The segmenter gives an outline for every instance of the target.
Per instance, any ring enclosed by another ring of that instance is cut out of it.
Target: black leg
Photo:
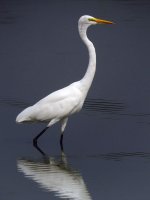
[[[60,141],[61,152],[62,150],[63,152],[63,134],[61,134]]]
[[[46,156],[46,155],[38,145],[37,143],[32,145],[44,156]]]
[[[33,140],[33,144],[36,148],[37,146],[37,142],[38,138],[50,127],[47,127],[43,129]]]

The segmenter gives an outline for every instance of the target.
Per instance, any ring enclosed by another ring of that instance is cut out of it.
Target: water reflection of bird
[[[87,30],[90,25],[101,24],[112,24],[112,22],[106,20],[98,19],[87,15],[83,15],[85,16],[80,17],[78,24],[79,34],[82,40],[88,49],[89,55],[89,64],[86,72],[83,78],[79,81],[75,82],[64,88],[54,92],[44,98],[38,102],[34,105],[29,107],[24,110],[18,115],[16,120],[18,123],[25,122],[32,122],[36,121],[41,122],[47,122],[48,124],[46,128],[35,137],[33,141],[34,145],[37,145],[37,141],[40,136],[51,126],[56,123],[60,121],[62,125],[61,128],[61,132],[60,143],[62,146],[63,138],[63,133],[65,129],[68,119],[69,116],[75,113],[80,111],[82,107],[94,77],[96,68],[96,55],[94,46],[92,42],[87,38],[87,33],[86,35]]]
[[[93,199],[91,198],[84,181],[82,177],[79,172],[71,168],[68,163],[65,155],[62,151],[61,159],[60,160],[50,157],[46,156],[42,157],[42,160],[38,161],[33,160],[29,159],[19,159],[17,162],[17,167],[19,172],[21,172],[27,177],[31,179],[40,185],[41,188],[45,189],[50,192],[54,192],[56,196],[58,196],[63,199],[70,198],[68,199],[75,200],[89,200]]]

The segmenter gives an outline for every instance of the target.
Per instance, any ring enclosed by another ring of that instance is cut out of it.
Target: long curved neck
[[[84,24],[84,25],[79,24],[78,26],[79,30],[79,34],[82,40],[88,49],[89,57],[89,62],[87,70],[84,76],[81,80],[80,83],[81,81],[81,89],[85,92],[85,96],[86,95],[91,85],[95,74],[96,68],[96,54],[94,46],[92,42],[87,38],[87,34],[86,34],[88,26],[90,25],[86,24],[88,25]]]

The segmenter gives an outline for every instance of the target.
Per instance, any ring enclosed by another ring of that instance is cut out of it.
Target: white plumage
[[[91,25],[98,24],[96,23],[103,24],[112,24],[112,22],[95,18],[88,15],[83,15],[85,16],[80,17],[78,24],[79,34],[81,38],[87,47],[88,48],[89,56],[89,64],[86,72],[83,78],[79,81],[75,82],[64,88],[54,92],[50,94],[36,103],[36,104],[23,110],[17,117],[15,121],[19,123],[26,122],[47,122],[48,124],[46,128],[39,134],[35,137],[33,141],[35,146],[37,144],[37,140],[46,130],[49,127],[57,122],[61,121],[62,124],[61,129],[61,137],[60,142],[62,147],[63,133],[64,132],[68,119],[68,117],[73,114],[80,111],[82,107],[94,77],[96,68],[96,55],[94,46],[92,42],[88,39],[86,34],[87,28]]]
[[[64,88],[52,93],[46,97],[42,99],[34,105],[23,110],[17,117],[17,122],[34,121],[49,122],[53,119],[58,120],[58,121],[67,117],[71,114],[72,114],[80,110],[82,106],[83,103],[82,98],[83,100],[83,96],[80,90],[77,86],[78,85],[74,83]]]

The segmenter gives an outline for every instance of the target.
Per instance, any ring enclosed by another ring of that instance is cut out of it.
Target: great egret
[[[86,35],[87,30],[90,25],[101,24],[113,24],[113,22],[105,20],[99,19],[93,17],[88,15],[83,15],[85,16],[81,16],[78,22],[78,26],[79,34],[82,40],[86,46],[88,50],[89,56],[89,62],[87,70],[83,78],[79,81],[75,82],[64,88],[56,91],[50,94],[44,98],[42,99],[32,106],[29,107],[24,110],[17,116],[16,121],[16,122],[20,123],[25,122],[47,122],[48,124],[33,140],[33,144],[37,146],[37,141],[38,139],[49,127],[58,122],[61,122],[61,131],[60,144],[62,148],[63,146],[63,134],[68,121],[68,117],[71,115],[80,111],[82,107],[94,77],[96,68],[96,55],[94,46],[92,42],[87,38],[87,33]]]

